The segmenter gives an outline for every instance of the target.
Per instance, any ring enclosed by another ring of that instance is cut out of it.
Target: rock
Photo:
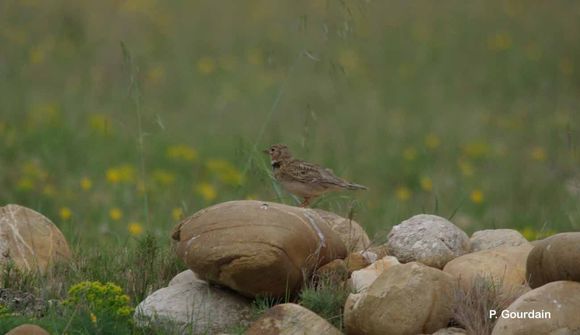
[[[369,247],[363,254],[367,255],[368,254],[374,254],[376,257],[373,261],[370,256],[365,256],[369,259],[370,263],[372,263],[377,260],[383,258],[388,255],[388,248],[386,244],[380,244],[382,245],[373,246]]]
[[[315,269],[335,259],[346,257],[346,249],[344,244],[327,223],[316,211],[274,203],[247,200],[222,203],[200,211],[183,221],[174,231],[173,237],[177,241],[177,253],[185,262],[201,279],[228,287],[246,296],[267,295],[273,297],[283,297],[298,290]]]
[[[465,329],[455,327],[451,327],[449,328],[444,328],[439,330],[432,334],[433,335],[466,335],[467,333]]]
[[[484,230],[475,232],[470,239],[471,245],[471,252],[473,252],[495,248],[503,246],[517,246],[530,243],[518,231],[511,229],[491,229],[489,230]]]
[[[432,333],[446,326],[452,316],[454,277],[440,270],[415,262],[406,264],[394,265],[380,275],[366,291],[348,298],[345,304],[344,320],[348,334],[409,334]]]
[[[385,256],[384,258],[379,260],[375,262],[369,266],[363,269],[352,272],[350,280],[351,286],[354,292],[362,292],[366,291],[371,284],[385,271],[392,266],[400,264],[396,258],[392,256]]]
[[[521,315],[517,318],[508,318],[500,317],[493,329],[492,335],[533,335],[556,334],[580,334],[580,294],[580,283],[569,281],[556,281],[532,290],[521,296],[512,303],[503,313],[515,313],[522,312],[526,313],[535,312],[544,314],[537,314],[536,318],[524,317],[529,315]],[[550,313],[549,319],[545,313]]]
[[[414,216],[398,225],[394,226],[388,236],[388,240],[387,245],[389,254],[395,256],[401,263],[405,263],[415,261],[420,262],[426,265],[441,269],[446,263],[455,258],[469,252],[470,248],[469,239],[463,231],[446,219],[432,215],[421,214]]]
[[[141,327],[150,326],[162,332],[178,327],[182,332],[193,333],[214,333],[226,331],[241,324],[248,324],[251,317],[251,302],[234,292],[209,285],[205,282],[195,278],[183,271],[172,280],[174,284],[156,291],[149,296],[137,306],[134,317],[136,323]],[[188,276],[191,280],[185,281]]]
[[[341,335],[342,333],[327,321],[311,311],[299,305],[290,303],[276,305],[267,311],[256,321],[252,324],[245,334],[248,335],[292,335],[296,334],[307,335],[317,335],[321,334],[330,335]]]
[[[461,285],[465,290],[469,289],[475,280],[479,277],[499,283],[504,290],[519,290],[522,286],[526,284],[525,267],[527,257],[532,248],[529,244],[511,247],[500,247],[493,249],[484,250],[464,255],[457,258],[451,261],[442,270],[458,278]]]
[[[532,288],[536,288],[550,282],[562,280],[567,280],[580,282],[580,232],[570,232],[557,234],[538,242],[527,257],[526,275]]]
[[[36,325],[30,324],[24,324],[14,328],[4,335],[50,335],[50,333],[44,329]]]
[[[322,219],[328,223],[332,230],[336,233],[346,246],[348,252],[362,251],[370,246],[370,239],[360,224],[353,220],[345,218],[333,213],[319,209],[313,209]]]
[[[315,277],[319,280],[321,280],[327,283],[338,284],[344,282],[348,277],[348,271],[347,266],[344,260],[340,259],[336,259],[326,264],[315,271]]]
[[[173,278],[172,278],[168,284],[168,286],[170,286],[183,283],[190,283],[200,279],[195,275],[196,274],[192,271],[190,270],[186,270],[178,274]]]
[[[0,208],[0,268],[8,262],[13,261],[17,268],[23,271],[36,271],[45,272],[50,266],[59,261],[68,261],[71,257],[71,253],[66,240],[60,231],[49,219],[37,212],[31,209],[17,205],[8,205]]]
[[[346,257],[344,261],[345,261],[348,271],[348,273],[352,273],[354,271],[362,269],[370,265],[371,263],[368,257],[368,252],[367,254],[359,252],[354,252],[356,253],[351,253]]]

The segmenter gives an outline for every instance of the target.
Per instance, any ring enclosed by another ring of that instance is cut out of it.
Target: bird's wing
[[[335,176],[332,170],[323,168],[315,164],[298,160],[293,160],[287,164],[284,170],[284,174],[291,179],[302,182],[309,183],[317,183],[321,184],[341,186],[345,185],[345,181]]]

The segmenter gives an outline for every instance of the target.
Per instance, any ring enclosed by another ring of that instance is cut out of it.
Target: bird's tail
[[[348,183],[346,186],[347,189],[350,190],[366,190],[369,189],[365,186],[359,184],[353,183]]]

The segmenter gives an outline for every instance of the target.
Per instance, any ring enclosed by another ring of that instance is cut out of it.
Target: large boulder
[[[561,233],[539,241],[529,254],[527,261],[526,271],[530,287],[535,288],[550,282],[562,280],[580,281],[580,232],[572,232],[570,233]]]
[[[299,305],[290,303],[276,305],[267,311],[256,321],[252,324],[245,334],[248,335],[261,335],[265,334],[272,335],[292,335],[296,334],[307,335],[317,335],[321,334],[330,335],[341,335],[342,333],[327,321],[313,312]]]
[[[392,266],[400,264],[396,258],[392,256],[385,256],[385,257],[362,269],[352,272],[350,280],[350,284],[352,289],[355,293],[365,292],[370,286],[381,274]]]
[[[471,246],[471,252],[473,252],[505,246],[517,246],[529,243],[522,234],[515,230],[511,229],[490,229],[475,232],[470,238]]]
[[[318,209],[313,210],[319,215],[321,219],[327,222],[331,228],[340,238],[344,243],[348,252],[357,252],[365,250],[369,247],[371,243],[369,237],[359,223],[351,219],[342,217],[334,213]]]
[[[139,326],[148,326],[162,332],[177,328],[181,330],[196,333],[214,333],[226,331],[241,324],[248,325],[251,317],[251,303],[248,299],[228,290],[212,286],[205,282],[195,278],[191,271],[185,271],[178,275],[172,281],[172,285],[158,290],[154,292],[138,305],[135,311],[134,319]]]
[[[388,240],[387,245],[389,254],[395,256],[401,263],[405,263],[415,261],[420,262],[426,265],[441,269],[446,263],[455,258],[469,252],[470,248],[470,244],[468,236],[459,228],[447,220],[441,217],[433,215],[420,214],[402,222],[401,224],[394,226],[388,236]]]
[[[580,283],[571,281],[559,281],[552,282],[530,291],[516,299],[507,309],[502,312],[493,330],[492,335],[539,335],[552,334],[565,335],[580,334]]]
[[[451,261],[442,270],[458,278],[461,285],[465,290],[469,290],[478,277],[489,280],[496,283],[501,284],[502,289],[509,291],[521,288],[526,283],[525,270],[525,266],[528,255],[532,248],[530,244],[519,245],[521,246],[509,247],[500,247],[493,249],[484,250],[464,255],[457,258]]]
[[[351,294],[345,304],[344,318],[347,333],[356,335],[363,334],[409,334],[432,333],[442,328],[446,327],[452,316],[453,296],[455,281],[452,276],[440,270],[415,262],[399,265],[394,265],[380,275],[371,285],[365,293]]]
[[[303,283],[306,276],[310,276],[313,270],[335,259],[347,257],[345,245],[324,219],[313,210],[273,203],[247,200],[222,203],[200,211],[185,220],[174,230],[173,237],[177,242],[177,253],[185,262],[201,279],[226,286],[249,297],[264,295],[275,297],[282,297],[297,290]]]
[[[0,269],[5,264],[12,261],[20,270],[27,271],[37,271],[44,272],[53,264],[60,261],[68,261],[71,257],[71,253],[67,241],[59,229],[47,218],[41,214],[31,209],[17,205],[11,204],[0,208]]]

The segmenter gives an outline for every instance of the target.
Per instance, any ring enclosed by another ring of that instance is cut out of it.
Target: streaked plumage
[[[301,206],[306,207],[312,199],[330,191],[367,189],[365,186],[349,182],[336,176],[333,171],[315,164],[293,158],[287,146],[282,144],[277,144],[272,146],[264,152],[270,155],[273,170],[273,174],[276,179],[288,192],[304,198],[304,200]]]

